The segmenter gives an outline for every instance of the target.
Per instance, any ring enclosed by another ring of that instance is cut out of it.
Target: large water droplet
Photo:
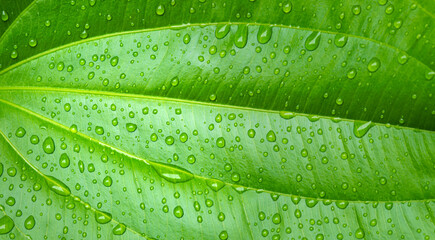
[[[55,150],[55,145],[54,141],[51,137],[47,137],[44,141],[42,146],[45,153],[50,154],[52,154]]]
[[[320,41],[321,37],[321,33],[317,31],[314,31],[308,36],[305,42],[305,46],[307,50],[312,51],[318,48]]]
[[[115,56],[111,58],[110,62],[111,66],[115,67],[117,65],[119,61],[119,57],[117,56]]]
[[[32,48],[37,46],[37,40],[33,38],[31,38],[28,43],[31,48],[32,46]]]
[[[225,183],[217,179],[210,179],[206,180],[207,187],[208,185],[212,190],[216,192],[223,188],[225,185]]]
[[[231,27],[229,24],[220,24],[216,26],[216,29],[215,34],[216,38],[221,39],[225,37],[229,32]]]
[[[35,223],[35,218],[31,215],[25,219],[24,224],[25,228],[28,230],[34,229],[32,228],[34,227],[36,222]]]
[[[380,68],[381,64],[380,60],[378,58],[374,57],[375,58],[372,58],[369,62],[367,67],[369,72],[375,72]]]
[[[257,36],[257,39],[259,43],[264,44],[268,42],[271,38],[272,34],[272,27],[268,26],[261,25],[259,28]]]
[[[283,3],[282,10],[283,12],[287,14],[291,12],[292,8],[292,3],[290,2],[286,2],[288,3]]]
[[[165,11],[165,7],[164,6],[160,4],[160,5],[157,6],[156,10],[156,14],[160,16],[164,15]]]
[[[154,164],[152,165],[155,170],[158,174],[160,176],[169,182],[173,183],[177,183],[186,182],[190,180],[194,177],[192,173],[185,169],[174,165],[169,165],[162,163],[158,163],[160,164]]]
[[[349,37],[344,35],[338,34],[335,36],[334,43],[335,45],[340,48],[344,47],[347,44],[348,38]]]
[[[95,218],[97,222],[101,224],[105,224],[111,221],[112,217],[113,216],[109,213],[97,210],[95,212]]]
[[[355,237],[358,239],[363,239],[365,237],[365,233],[363,229],[362,228],[358,228],[355,232]]]
[[[176,206],[173,211],[175,217],[180,218],[182,218],[184,215],[184,211],[182,207],[180,206]]]
[[[2,21],[6,22],[9,18],[9,16],[7,12],[3,10],[2,9],[1,16]]]
[[[276,136],[273,130],[271,130],[267,133],[266,138],[269,142],[275,142],[276,140]]]
[[[62,168],[66,168],[70,165],[70,161],[69,157],[66,153],[62,153],[59,160],[59,164]]]
[[[225,144],[225,139],[223,137],[219,137],[218,139],[217,137],[216,144],[219,148],[224,148],[226,143]]]
[[[47,176],[46,180],[47,184],[49,187],[49,189],[58,194],[62,196],[69,196],[71,193],[69,187],[62,182],[56,178],[51,176]]]
[[[240,48],[244,48],[246,46],[248,39],[248,27],[245,25],[238,25],[238,28],[235,35],[235,43],[236,47]]]
[[[14,221],[8,216],[6,215],[1,218],[0,219],[0,235],[6,234],[10,232],[14,227]]]
[[[114,235],[121,235],[125,233],[126,229],[126,225],[125,225],[121,223],[120,223],[114,227],[112,232],[113,232]]]
[[[371,121],[367,122],[359,121],[355,121],[353,131],[355,136],[359,138],[362,138],[369,130],[373,125]]]

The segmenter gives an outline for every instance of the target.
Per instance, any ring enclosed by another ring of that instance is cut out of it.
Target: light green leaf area
[[[435,234],[435,133],[433,22],[433,2],[383,1],[348,3],[321,1],[314,5],[295,2],[255,1],[221,1],[113,2],[107,1],[34,1],[11,23],[0,39],[2,68],[0,77],[0,237],[7,239],[339,239],[431,239]],[[36,46],[28,45],[30,36],[36,36]],[[11,58],[11,51],[16,51],[17,56]]]

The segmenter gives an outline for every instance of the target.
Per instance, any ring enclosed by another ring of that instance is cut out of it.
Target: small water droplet
[[[127,131],[130,132],[135,132],[137,128],[137,125],[132,123],[127,123],[126,126]]]
[[[219,137],[218,139],[217,137],[216,144],[219,148],[224,148],[226,143],[224,138],[223,137]]]
[[[355,78],[357,74],[357,70],[355,68],[351,68],[347,73],[348,80],[349,79],[353,79]]]
[[[110,62],[111,66],[115,67],[118,63],[119,61],[119,57],[117,56],[113,56],[115,57],[111,58]]]
[[[285,14],[287,14],[291,12],[292,8],[292,3],[290,2],[286,2],[288,3],[283,3],[282,10]]]
[[[274,131],[272,130],[271,130],[267,133],[266,138],[269,142],[275,142],[276,140],[276,136]]]
[[[189,44],[191,40],[191,36],[189,34],[185,34],[183,38],[183,42],[186,44]]]
[[[9,16],[7,12],[3,10],[2,9],[1,16],[2,21],[6,22],[9,18]]]
[[[206,180],[207,187],[208,185],[213,191],[217,192],[225,186],[225,183],[217,179],[210,179]]]
[[[32,48],[37,46],[37,40],[33,38],[31,38],[28,43],[31,48],[32,46]]]

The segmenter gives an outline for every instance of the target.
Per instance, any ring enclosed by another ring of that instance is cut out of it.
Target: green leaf
[[[174,1],[50,1],[42,0],[16,5],[13,11],[15,15],[1,24],[0,55],[0,233],[9,238],[88,239],[340,239],[424,239],[434,235],[435,173],[434,37],[434,1],[374,1],[354,3],[331,1]],[[3,0],[0,7],[11,5],[8,13],[14,6]]]

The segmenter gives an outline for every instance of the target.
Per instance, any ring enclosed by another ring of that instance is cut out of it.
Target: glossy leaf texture
[[[434,1],[302,1],[195,1],[24,1],[19,4],[1,0],[0,11],[11,14],[1,22],[0,53],[0,237],[15,239],[276,239],[431,239],[435,234],[435,175],[434,26]]]

